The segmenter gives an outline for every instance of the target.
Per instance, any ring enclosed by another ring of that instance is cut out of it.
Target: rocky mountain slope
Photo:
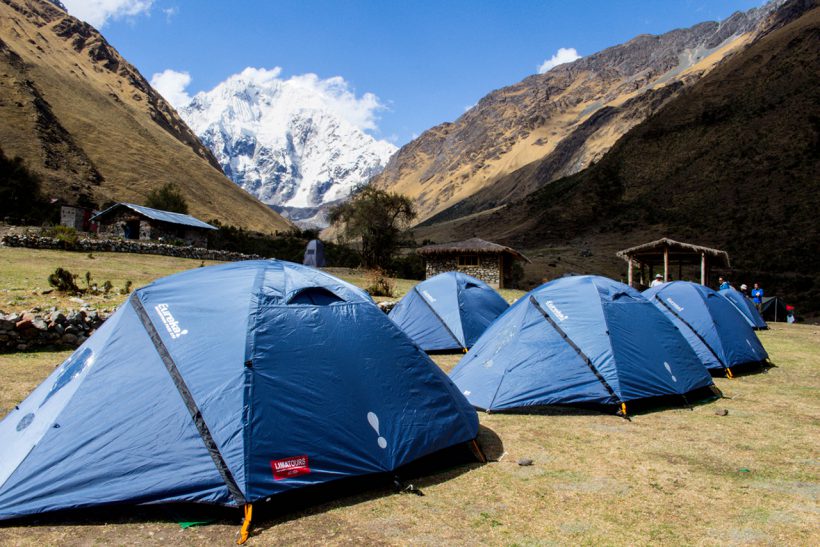
[[[352,189],[381,171],[397,147],[388,142],[377,140],[326,107],[323,98],[314,85],[306,85],[298,78],[286,80],[259,76],[259,71],[249,69],[240,74],[233,76],[210,91],[197,94],[190,103],[178,110],[183,118],[215,156],[225,173],[241,187],[264,202],[297,217],[315,214],[321,206],[347,197]]]
[[[44,193],[74,203],[81,199],[101,204],[112,200],[142,203],[148,192],[169,182],[175,183],[186,193],[192,215],[269,233],[290,229],[290,223],[236,186],[222,173],[217,160],[161,96],[156,93],[142,75],[119,54],[93,27],[68,15],[55,4],[44,0],[0,0],[0,144],[6,156],[22,156],[29,168],[42,178]]]
[[[620,137],[710,70],[725,57],[745,46],[759,30],[758,25],[781,1],[777,0],[760,8],[735,14],[721,22],[706,22],[687,29],[675,30],[659,36],[645,35],[571,63],[560,65],[545,73],[531,76],[517,84],[492,92],[453,123],[445,123],[429,130],[395,154],[381,175],[374,179],[375,184],[413,197],[418,203],[422,220],[460,204],[438,219],[443,220],[491,208],[536,190],[528,177],[498,185],[500,178],[537,160],[543,160],[539,180],[551,180],[577,172],[598,160]]]
[[[614,251],[664,236],[724,249],[730,253],[736,283],[760,280],[770,292],[784,297],[803,314],[820,314],[820,227],[816,216],[820,206],[820,10],[817,0],[791,0],[767,18],[765,30],[758,40],[666,103],[657,112],[628,132],[600,161],[577,174],[554,182],[539,178],[538,167],[515,174],[515,178],[541,189],[502,208],[424,227],[416,235],[441,241],[479,236],[520,247],[536,262],[532,275],[552,277],[567,271],[605,273],[617,278],[625,275],[625,263],[614,256]]]

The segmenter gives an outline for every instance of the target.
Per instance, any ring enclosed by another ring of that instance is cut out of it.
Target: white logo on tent
[[[756,357],[758,354],[757,349],[756,349],[750,341],[751,340],[746,339],[746,342],[749,347],[755,355]]]
[[[377,443],[380,448],[385,449],[387,446],[387,442],[385,438],[380,435],[379,424],[379,419],[377,415],[373,412],[368,412],[367,419],[370,425],[376,432],[378,436]]]
[[[428,301],[432,302],[436,302],[436,299],[426,290],[422,290],[422,293]]]
[[[188,333],[188,330],[180,327],[179,322],[175,320],[169,309],[169,305],[163,303],[154,307],[172,339],[176,339]]]
[[[681,312],[685,309],[684,308],[676,303],[671,297],[668,297],[667,300],[672,306],[672,307],[676,309],[676,311]]]
[[[668,362],[664,362],[664,366],[670,375],[673,381],[673,382],[677,382],[676,376],[672,373],[672,370],[670,365]]]
[[[551,300],[546,301],[546,305],[561,322],[569,318],[561,310],[557,308]]]
[[[466,396],[467,396],[471,395],[471,391],[470,390],[466,390],[462,393]]]

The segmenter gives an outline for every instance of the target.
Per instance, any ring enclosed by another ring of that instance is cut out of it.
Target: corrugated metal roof
[[[175,224],[184,225],[198,228],[215,230],[216,228],[194,217],[184,214],[165,211],[134,204],[122,202],[114,205],[92,217],[92,220],[102,217],[118,207],[126,207],[144,216],[154,220]]]

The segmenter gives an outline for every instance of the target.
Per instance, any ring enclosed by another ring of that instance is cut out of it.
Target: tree
[[[169,182],[160,188],[150,192],[147,196],[145,204],[149,207],[157,209],[185,214],[189,213],[186,199],[180,189],[173,183]]]
[[[21,157],[7,158],[0,148],[0,218],[7,216],[16,218],[35,217],[39,218],[45,205],[40,193],[40,179],[33,173],[28,170]]]
[[[416,217],[416,211],[411,200],[405,196],[381,190],[371,186],[365,186],[354,193],[350,200],[334,207],[329,212],[329,222],[342,224],[342,235],[348,239],[361,238],[363,263],[367,267],[389,268],[394,253],[402,241],[402,237],[411,221]]]

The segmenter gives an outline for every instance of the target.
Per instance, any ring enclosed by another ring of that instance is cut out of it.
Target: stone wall
[[[46,348],[61,349],[76,349],[109,317],[109,313],[85,308],[80,310],[60,311],[53,308],[47,311],[36,308],[26,312],[6,314],[0,311],[0,353],[6,353]]]
[[[478,265],[474,266],[458,266],[458,255],[445,255],[431,255],[425,256],[426,280],[441,273],[452,271],[458,271],[474,277],[483,281],[492,287],[497,289],[501,287],[500,270],[500,265],[501,255],[493,254],[488,254],[478,255]]]
[[[24,235],[10,234],[2,237],[2,244],[11,247],[21,247],[43,249],[54,249],[84,252],[122,252],[142,254],[151,254],[203,260],[236,261],[264,258],[258,255],[249,255],[226,251],[220,251],[197,247],[178,246],[134,240],[106,239],[94,239],[88,238],[80,239],[75,245],[71,245],[59,239],[32,235]]]

